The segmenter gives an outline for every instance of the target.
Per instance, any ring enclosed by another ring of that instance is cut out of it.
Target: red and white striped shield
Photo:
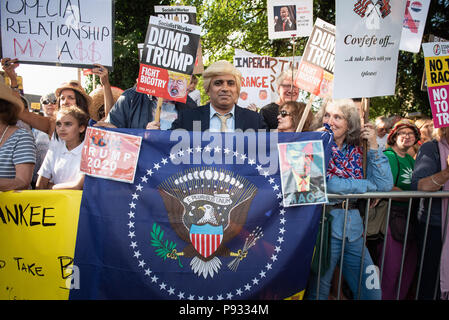
[[[218,249],[221,244],[223,237],[223,226],[213,226],[209,224],[201,225],[202,226],[192,224],[190,230],[190,240],[194,247],[201,256],[207,258],[213,254]]]

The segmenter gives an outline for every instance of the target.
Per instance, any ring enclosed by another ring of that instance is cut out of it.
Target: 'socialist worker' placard
[[[299,68],[295,83],[298,87],[317,96],[324,97],[332,95],[333,87],[333,77],[335,62],[335,48],[336,44],[335,37],[335,26],[317,18],[311,35],[307,43]]]
[[[80,170],[89,175],[102,178],[130,183],[134,182],[135,173],[141,145],[142,137],[90,127],[86,130],[86,136],[83,148]]]
[[[423,43],[422,45],[424,53],[426,74],[429,99],[432,111],[434,126],[436,128],[445,127],[449,127],[449,101],[448,97],[449,85],[449,42],[433,42],[431,43]]]
[[[195,65],[195,61],[199,42],[201,29],[199,26],[181,23],[151,16],[141,60],[140,69],[137,86],[137,91],[159,97],[174,101],[186,102],[187,96],[187,87]]]

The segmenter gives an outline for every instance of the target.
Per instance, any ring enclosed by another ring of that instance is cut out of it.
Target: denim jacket
[[[393,179],[388,159],[381,150],[373,150],[369,149],[367,155],[367,170],[366,179],[359,179],[332,177],[327,182],[327,192],[337,194],[351,194],[371,192],[385,192],[390,191],[393,187]],[[352,209],[348,211],[346,227],[346,236],[349,241],[354,241],[363,235],[363,222],[358,209]],[[332,236],[339,239],[343,239],[343,232],[345,213],[345,209],[334,209],[329,213],[333,216],[332,225]],[[345,143],[341,150],[343,154],[347,154],[347,147]]]

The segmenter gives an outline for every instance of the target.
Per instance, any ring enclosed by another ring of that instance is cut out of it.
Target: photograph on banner
[[[421,0],[419,1],[406,1],[405,13],[404,17],[402,33],[400,44],[400,50],[416,53],[420,51],[422,39],[429,7],[430,5],[430,0]]]
[[[83,147],[80,167],[80,171],[92,176],[129,183],[133,183],[140,151],[142,137],[102,129],[93,127],[88,127],[85,140]]]
[[[315,141],[307,141],[284,143],[278,144],[279,157],[280,161],[280,171],[283,199],[283,203],[285,207],[323,203],[327,203],[326,182],[323,145],[321,140]]]
[[[173,101],[186,102],[190,77],[194,70],[201,29],[199,26],[195,25],[181,23],[152,16],[151,15],[140,62],[140,67],[136,90],[139,92],[166,99]]]
[[[449,101],[448,97],[449,87],[449,42],[434,42],[432,43],[424,43],[422,44],[425,60],[425,66],[427,83],[427,87],[434,125],[434,128],[447,127],[449,126]]]
[[[40,64],[77,67],[87,67],[93,64],[100,64],[109,68],[113,67],[114,13],[114,6],[112,0],[80,0],[76,1],[47,1],[41,5],[34,0],[32,7],[27,1],[1,1],[1,57],[17,58],[21,63]]]
[[[80,272],[73,263],[82,190],[28,190],[18,192],[0,192],[0,242],[2,246],[0,254],[0,300],[67,300],[71,289],[78,289],[80,285]]]
[[[242,79],[240,96],[237,104],[242,107],[247,108],[250,104],[254,104],[259,108],[276,101],[279,97],[277,92],[276,81],[281,72],[293,67],[297,69],[302,56],[288,57],[276,57],[262,56],[243,50],[235,49],[234,62],[234,66],[242,73]]]
[[[333,77],[335,62],[335,26],[317,18],[311,35],[308,39],[295,81],[295,85],[304,90],[322,98],[331,96],[333,89]]]
[[[309,37],[312,30],[313,20],[313,0],[267,0],[267,6],[268,10],[267,14],[268,18],[268,31],[269,39],[276,39],[296,37]]]
[[[197,19],[196,21],[197,14],[196,7],[192,6],[154,6],[155,15],[160,18],[177,21],[183,23],[197,25]],[[202,54],[201,40],[198,46],[196,61],[194,69],[193,74],[201,74],[204,72],[204,68]],[[142,46],[143,49],[143,43]],[[139,58],[140,61],[140,55]]]
[[[374,4],[372,1],[358,1],[336,0],[336,56],[335,65],[333,99],[343,98],[387,96],[395,94],[397,67],[400,41],[402,32],[406,1],[399,0],[379,1]]]

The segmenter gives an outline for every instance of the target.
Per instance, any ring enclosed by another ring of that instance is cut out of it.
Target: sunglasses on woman
[[[51,100],[47,99],[43,101],[42,104],[45,105],[52,104],[56,104],[56,100]]]
[[[279,115],[283,118],[287,116],[291,116],[291,113],[290,113],[285,110],[281,110],[280,112],[279,110]]]

